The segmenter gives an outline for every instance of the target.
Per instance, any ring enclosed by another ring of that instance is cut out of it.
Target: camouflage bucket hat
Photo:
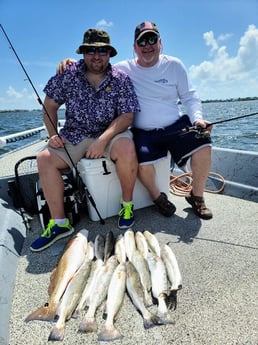
[[[111,51],[110,53],[110,57],[114,57],[117,53],[116,49],[110,44],[110,38],[107,32],[103,31],[104,30],[93,29],[89,29],[84,33],[83,42],[76,51],[76,53],[81,54],[83,54],[83,48],[86,47],[109,47]]]

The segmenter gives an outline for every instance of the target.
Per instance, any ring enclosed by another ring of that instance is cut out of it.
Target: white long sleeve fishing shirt
[[[126,72],[130,77],[133,83],[140,105],[141,111],[135,114],[134,126],[145,130],[149,130],[157,128],[163,128],[174,123],[180,116],[180,111],[178,103],[179,99],[184,106],[185,110],[193,124],[197,119],[202,119],[202,107],[201,102],[195,90],[189,81],[185,66],[178,58],[166,55],[160,55],[159,60],[153,67],[143,67],[139,65],[135,59],[127,61],[123,61],[116,64],[118,68]]]

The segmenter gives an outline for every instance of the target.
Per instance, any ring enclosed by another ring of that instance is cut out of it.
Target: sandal
[[[175,205],[168,200],[167,195],[163,192],[161,192],[160,196],[155,200],[153,201],[156,205],[160,213],[165,216],[168,217],[172,216],[175,213],[176,209]]]
[[[206,207],[204,200],[204,198],[199,196],[194,196],[191,191],[189,194],[185,196],[186,201],[191,205],[195,213],[201,218],[207,220],[212,218],[213,217],[212,213],[210,209]]]

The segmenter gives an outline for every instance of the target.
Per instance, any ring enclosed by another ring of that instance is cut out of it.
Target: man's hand
[[[71,65],[76,62],[76,60],[71,58],[67,58],[63,60],[62,60],[58,66],[56,72],[57,74],[61,74],[66,70],[66,66],[69,65]]]
[[[57,148],[64,147],[64,143],[63,138],[58,135],[54,135],[49,138],[49,143],[48,141],[49,146],[54,147],[52,148]]]
[[[103,141],[99,139],[97,139],[92,143],[90,144],[85,154],[86,158],[92,158],[90,159],[97,158],[101,158],[104,156],[105,146],[106,148],[106,143]]]
[[[212,129],[212,125],[208,125],[211,123],[209,121],[203,120],[198,120],[194,122],[194,126],[199,126],[203,128],[203,129],[207,129],[210,133]]]

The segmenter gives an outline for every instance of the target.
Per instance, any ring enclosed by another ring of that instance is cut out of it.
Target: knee
[[[149,174],[152,170],[153,172],[154,166],[151,164],[147,164],[149,165],[138,165],[138,173],[141,177],[142,176]]]
[[[51,163],[51,159],[50,152],[46,149],[37,154],[37,162],[38,168],[39,170],[43,170],[43,169],[48,167]]]
[[[134,144],[133,140],[132,140],[128,138],[122,138],[118,140],[114,143],[114,144],[111,151],[111,159],[115,161],[120,157],[126,157],[127,159],[128,160],[137,162],[137,158]]]
[[[208,158],[211,157],[211,147],[209,146],[205,146],[207,147],[204,147],[198,150],[194,153],[193,154],[192,156],[195,157],[204,157]]]
[[[197,151],[192,155],[191,160],[191,165],[207,165],[207,164],[211,165],[211,147],[205,147]]]

